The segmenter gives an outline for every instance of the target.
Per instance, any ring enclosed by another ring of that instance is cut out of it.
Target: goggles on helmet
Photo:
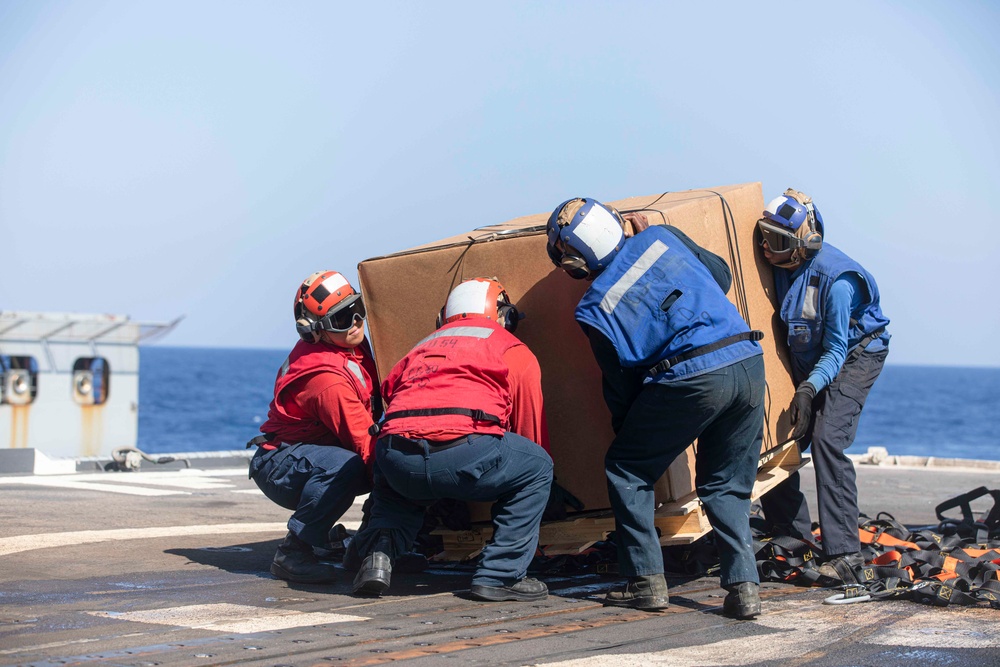
[[[348,331],[359,321],[364,322],[367,314],[363,298],[359,293],[347,298],[315,323],[314,330],[341,333]]]
[[[771,222],[767,218],[762,218],[757,222],[762,237],[761,246],[766,242],[769,250],[776,253],[804,246],[804,242],[792,231],[785,227]]]

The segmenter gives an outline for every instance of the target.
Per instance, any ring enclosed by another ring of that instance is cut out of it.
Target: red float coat
[[[387,404],[386,414],[407,410],[435,408],[456,408],[477,409],[501,418],[501,423],[476,420],[466,415],[438,415],[395,418],[384,423],[381,433],[440,442],[452,440],[473,433],[502,435],[504,431],[515,432],[549,450],[548,431],[543,409],[540,368],[534,354],[519,340],[499,325],[485,318],[465,318],[445,325],[416,345],[390,372],[382,386],[382,392]]]
[[[353,350],[329,344],[300,341],[292,350],[280,369],[275,382],[274,397],[269,407],[268,418],[259,430],[272,438],[261,447],[274,450],[278,442],[335,445],[356,452],[369,467],[373,460],[375,438],[368,431],[381,412],[378,386],[371,380],[378,376],[367,341]]]

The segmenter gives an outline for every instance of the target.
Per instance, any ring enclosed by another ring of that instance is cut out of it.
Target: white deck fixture
[[[0,449],[19,449],[34,448],[52,457],[72,458],[107,456],[116,448],[136,446],[138,423],[139,342],[164,334],[176,326],[181,318],[169,323],[136,322],[123,315],[106,315],[8,311],[0,313]]]

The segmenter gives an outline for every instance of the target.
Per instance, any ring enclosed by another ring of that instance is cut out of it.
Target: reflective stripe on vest
[[[617,282],[609,289],[600,303],[600,309],[609,314],[615,309],[623,296],[655,263],[670,247],[658,240],[648,247]]]
[[[499,416],[500,424],[478,422],[465,414],[435,414],[394,418],[381,429],[383,434],[424,434],[446,431],[502,434],[509,424],[512,402],[508,377],[509,369],[503,357],[508,349],[524,344],[499,325],[486,319],[481,319],[482,324],[470,324],[466,321],[447,324],[418,343],[388,374],[383,385],[388,414],[399,413],[417,415],[413,411],[437,410],[443,408],[461,408]]]
[[[666,227],[652,226],[624,242],[623,247],[608,267],[595,279],[575,310],[575,316],[579,323],[595,328],[613,344],[622,367],[646,370],[661,362],[749,331],[749,327],[722,291],[712,274],[696,255]],[[760,346],[751,340],[742,340],[699,356],[689,356],[656,375],[655,382],[668,382],[722,367],[761,353]]]

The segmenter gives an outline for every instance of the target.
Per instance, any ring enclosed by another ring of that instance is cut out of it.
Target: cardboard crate
[[[547,212],[484,227],[406,251],[362,261],[358,267],[360,287],[367,304],[370,336],[381,378],[421,339],[434,330],[436,317],[453,286],[468,278],[496,276],[525,316],[515,333],[535,353],[541,366],[545,406],[557,479],[592,511],[610,507],[602,461],[613,434],[601,390],[601,375],[587,340],[572,314],[589,283],[570,279],[550,262],[545,249]],[[622,211],[643,210],[652,224],[669,224],[681,229],[696,242],[727,260],[735,280],[728,294],[754,328],[762,330],[768,386],[765,396],[766,420],[764,451],[787,441],[790,430],[786,411],[794,391],[781,324],[775,310],[771,267],[754,247],[755,224],[764,207],[760,182],[640,197],[608,202]],[[694,448],[690,448],[673,463],[657,485],[657,500],[663,504],[690,496],[694,490]],[[479,507],[473,518],[489,517]]]

